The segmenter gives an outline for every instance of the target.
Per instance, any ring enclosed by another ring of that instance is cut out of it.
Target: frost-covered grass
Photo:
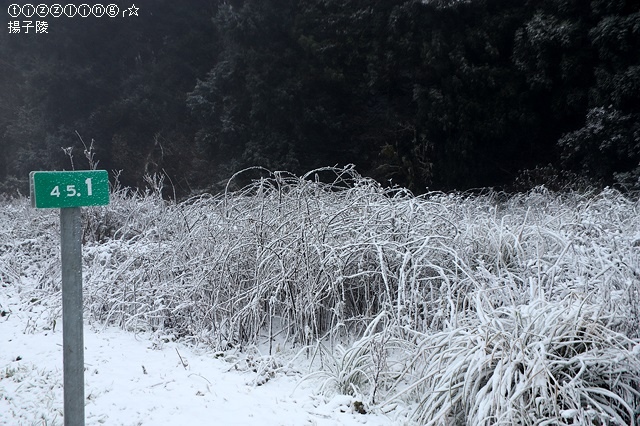
[[[211,346],[219,350],[259,345],[274,357],[282,346],[303,349],[311,364],[310,377],[322,378],[322,393],[351,395],[364,403],[362,409],[376,408],[387,412],[409,408],[415,422],[437,425],[460,424],[638,424],[640,412],[640,224],[637,199],[611,190],[590,194],[554,194],[540,188],[525,194],[509,196],[493,193],[477,195],[431,193],[417,198],[403,189],[385,189],[349,168],[317,170],[301,178],[280,172],[242,189],[217,196],[202,195],[177,204],[163,201],[156,190],[141,194],[115,189],[110,206],[85,210],[84,256],[85,306],[90,320]],[[57,211],[34,211],[25,200],[15,200],[0,207],[0,275],[3,285],[18,285],[23,277],[37,280],[38,290],[25,296],[36,300],[59,293]],[[59,308],[41,321],[50,323],[59,316]]]

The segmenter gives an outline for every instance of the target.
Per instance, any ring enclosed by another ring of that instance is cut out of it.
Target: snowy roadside
[[[255,385],[256,372],[242,368],[236,369],[230,360],[174,342],[162,343],[153,342],[148,335],[136,335],[114,328],[98,329],[85,321],[85,389],[87,425],[210,425],[214,424],[227,425],[390,425],[393,421],[384,415],[360,414],[353,410],[350,397],[336,397],[328,401],[316,394],[317,384],[312,381],[300,382],[302,375],[292,370],[290,374],[279,374],[260,386]],[[11,285],[5,285],[0,295],[0,343],[0,425],[59,425],[63,424],[62,351],[62,331],[47,325],[48,309],[32,299],[22,300]]]
[[[640,424],[640,347],[638,298],[640,294],[640,202],[608,189],[599,194],[551,194],[543,188],[498,202],[496,193],[478,197],[436,194],[426,197],[398,196],[360,178],[350,189],[326,188],[302,179],[289,182],[283,192],[278,180],[219,198],[201,197],[179,204],[167,204],[157,195],[116,193],[108,209],[87,211],[84,255],[88,424],[360,424],[448,424],[478,424],[491,417],[503,424]],[[53,323],[60,318],[59,246],[57,215],[33,210],[24,199],[0,207],[0,350],[0,425],[61,425],[60,329]],[[301,341],[314,346],[288,362]]]

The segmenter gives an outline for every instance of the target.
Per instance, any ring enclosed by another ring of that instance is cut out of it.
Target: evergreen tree
[[[640,56],[640,8],[635,1],[610,2],[596,1],[591,3],[591,10],[594,22],[588,32],[589,45],[595,53],[596,58],[593,63],[593,73],[595,80],[589,91],[589,110],[585,115],[584,126],[563,136],[559,142],[562,149],[564,164],[606,184],[619,183],[636,188],[640,188]]]
[[[636,0],[607,1],[551,0],[519,2],[504,0],[447,1],[397,0],[370,2],[359,0],[200,0],[184,3],[162,0],[140,0],[138,17],[111,19],[88,18],[54,21],[47,36],[8,35],[0,39],[0,147],[0,191],[25,190],[29,170],[71,168],[62,147],[74,147],[75,167],[86,167],[76,130],[89,143],[93,138],[101,168],[122,169],[123,184],[141,185],[145,173],[167,173],[182,194],[205,188],[216,190],[233,172],[254,165],[300,173],[326,165],[354,163],[362,173],[417,191],[510,184],[521,170],[549,164],[577,172],[606,184],[621,183],[637,187],[640,174],[640,58],[640,13]]]

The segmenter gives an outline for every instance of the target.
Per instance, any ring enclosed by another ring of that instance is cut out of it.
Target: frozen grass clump
[[[404,339],[394,337],[394,327],[389,324],[389,316],[381,314],[373,320],[360,338],[347,348],[339,344],[334,350],[327,347],[320,341],[315,344],[311,363],[318,362],[318,370],[307,375],[304,379],[319,378],[321,382],[320,392],[328,396],[337,395],[348,395],[354,397],[367,406],[374,406],[380,402],[380,396],[388,393],[405,368],[406,361],[404,357],[411,349],[412,345]]]
[[[434,425],[460,424],[529,425],[539,424],[572,425],[597,424],[636,425],[640,400],[640,356],[638,343],[606,327],[606,314],[578,301],[547,302],[541,299],[525,305],[494,308],[478,294],[474,308],[457,328],[427,335],[417,335],[412,361],[392,388],[399,388],[404,381],[407,385],[387,401],[392,402],[401,397],[415,398],[417,404],[413,418],[421,424]]]
[[[0,206],[0,292],[3,287],[11,285],[17,288],[21,298],[27,302],[35,303],[59,293],[60,287],[60,278],[56,279],[60,269],[59,254],[59,216],[56,211],[37,211],[31,207],[28,199],[23,198],[4,201]]]

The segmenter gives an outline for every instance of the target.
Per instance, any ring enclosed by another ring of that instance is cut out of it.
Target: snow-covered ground
[[[360,414],[354,411],[351,397],[339,396],[327,399],[317,393],[318,384],[312,380],[301,381],[307,371],[300,371],[304,366],[283,368],[264,384],[256,385],[258,373],[248,366],[247,359],[213,352],[155,338],[149,335],[135,335],[112,327],[104,329],[85,320],[85,389],[87,425],[315,425],[386,425],[395,423],[383,414]],[[0,425],[61,425],[63,421],[62,332],[59,324],[54,330],[48,325],[47,310],[39,301],[22,300],[15,287],[3,286],[0,296],[0,367]]]

